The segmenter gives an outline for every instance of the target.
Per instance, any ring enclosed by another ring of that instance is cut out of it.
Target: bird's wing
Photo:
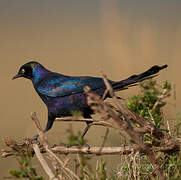
[[[85,86],[89,86],[92,90],[94,90],[102,88],[104,89],[105,87],[104,83],[102,79],[103,78],[89,77],[85,76],[81,77],[61,76],[58,74],[55,75],[46,77],[46,78],[37,84],[35,86],[36,91],[40,94],[51,97],[59,97],[68,96],[72,94],[80,93],[84,91],[83,89]]]

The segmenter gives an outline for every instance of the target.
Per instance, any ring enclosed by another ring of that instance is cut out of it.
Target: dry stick
[[[51,145],[51,149],[54,153],[61,154],[79,154],[86,154],[105,155],[118,155],[123,154],[121,155],[129,154],[132,152],[137,151],[137,147],[132,146],[114,147],[103,147],[100,153],[100,147],[92,147],[89,149],[86,147],[79,147],[75,146],[69,147],[54,145],[52,147]],[[4,158],[14,155],[17,151],[18,152],[20,151],[14,150],[14,147],[19,147],[17,148],[21,150],[21,152],[25,150],[23,149],[26,148],[26,151],[33,151],[32,147],[27,145],[26,143],[20,144],[18,144],[15,141],[8,138],[4,139],[6,145],[12,148],[12,150],[8,150],[2,149],[1,152],[1,157],[5,157]],[[40,148],[41,153],[46,153],[46,151],[44,147]],[[10,145],[9,146],[6,142],[8,141]],[[12,146],[12,143],[11,142],[15,142]],[[163,148],[162,151],[164,150]],[[170,147],[166,147],[168,148]],[[165,149],[167,150],[169,149]]]
[[[57,167],[54,169],[59,169],[60,171],[60,166],[58,165],[56,160],[49,152],[50,146],[48,142],[46,137],[44,135],[43,131],[41,129],[40,124],[35,112],[31,114],[31,117],[33,121],[34,122],[37,129],[39,135],[42,142],[43,146],[45,149],[49,154],[49,156],[51,160],[54,167]]]
[[[63,167],[65,167],[69,164],[68,163],[71,159],[71,158],[70,154],[67,154],[64,161]]]
[[[96,121],[91,118],[90,119],[88,118],[79,117],[75,116],[68,116],[66,117],[57,118],[54,120],[59,121],[70,121],[83,122],[91,122]]]
[[[13,151],[6,152],[7,151],[3,150],[1,150],[1,156],[4,157],[2,156],[6,157],[10,155],[14,155],[16,151],[17,152],[19,153],[27,151],[29,147],[26,143],[18,145],[16,141],[13,140],[8,138],[4,138],[4,141],[7,146],[11,148],[12,148]],[[41,156],[40,150],[37,144],[33,144],[33,149],[35,153],[43,168],[49,177],[50,179],[54,179],[53,178],[57,180],[57,178],[55,178],[55,176],[52,171],[49,167],[42,155]],[[2,152],[4,151],[4,153]],[[5,152],[6,154],[4,154]]]
[[[118,129],[117,127],[112,125],[111,123],[100,120],[86,119],[87,118],[77,117],[72,116],[68,117],[56,118],[56,121],[63,121],[67,122],[71,121],[80,122],[93,122],[89,125],[92,126],[96,125],[109,127],[113,128]]]
[[[113,99],[116,105],[122,113],[122,114],[125,119],[126,123],[116,115],[114,113],[110,108],[108,108],[111,113],[113,118],[117,123],[119,126],[124,128],[124,129],[136,143],[140,146],[143,151],[146,151],[151,162],[156,170],[156,172],[160,178],[160,179],[164,179],[163,174],[163,172],[161,170],[157,169],[157,162],[154,154],[152,150],[144,144],[142,140],[137,136],[136,132],[134,132],[134,131],[131,125],[130,126],[129,118],[127,118],[127,115],[124,110],[125,110],[123,106],[121,106],[121,105],[114,93],[113,89],[112,88],[105,75],[102,72],[103,76],[103,79],[107,89],[109,90],[110,95]]]
[[[147,110],[151,119],[152,122],[155,126],[155,122],[153,117],[149,109],[149,107],[147,107]]]
[[[100,148],[101,147],[93,147],[89,150],[85,147],[70,147],[68,148],[63,146],[53,145],[52,147],[51,145],[51,150],[55,153],[63,154],[74,153],[96,154],[103,155],[110,154],[114,155],[123,154],[128,154],[134,150],[135,151],[136,151],[136,147],[128,147],[130,146],[124,147],[103,147],[101,153],[99,152]],[[145,126],[148,131],[144,131],[146,132],[150,132],[152,136],[153,135],[156,136],[154,135],[161,136],[158,134],[160,134],[166,137],[163,138],[163,142],[162,146],[158,147],[155,147],[154,150],[162,152],[167,152],[170,150],[174,151],[172,152],[178,151],[180,150],[181,138],[174,138],[169,136],[164,132],[160,132],[160,130],[155,130],[158,131],[155,135],[152,133],[154,130],[154,126],[153,128],[152,124],[148,124],[143,118],[138,116],[128,109],[127,108],[128,111],[135,120],[135,121],[139,123],[140,122]],[[1,157],[7,158],[6,157],[14,155],[14,153],[25,151],[33,151],[31,145],[26,142],[20,143],[19,144],[15,141],[11,139],[7,138],[4,138],[3,140],[7,146],[11,148],[13,150],[10,150],[2,149],[0,153]],[[40,147],[41,153],[46,153],[46,150]]]
[[[49,152],[47,151],[49,147],[46,137],[43,135],[43,131],[42,131],[38,120],[36,116],[36,113],[35,112],[31,114],[31,117],[33,121],[34,122],[36,127],[41,140],[46,151]],[[60,169],[55,159],[53,158],[49,155],[50,158],[52,162],[52,164],[56,169]],[[56,180],[57,180],[59,179],[55,177],[55,174],[54,177]],[[46,172],[46,171],[44,168],[45,172]],[[60,179],[62,179],[61,177]]]
[[[36,155],[43,168],[49,177],[50,179],[54,180],[58,180],[55,176],[52,171],[43,157],[37,144],[33,144],[33,148]]]
[[[143,150],[146,149],[146,145],[144,144],[133,130],[132,126],[130,125],[129,120],[127,117],[127,114],[125,112],[124,108],[123,108],[115,95],[115,94],[112,88],[105,75],[102,72],[103,79],[107,89],[108,89],[109,92],[111,97],[113,98],[114,102],[121,112],[126,121],[122,121],[124,120],[120,118],[114,113],[114,111],[109,108],[109,112],[114,116],[112,116],[113,118],[119,126],[124,128],[125,131],[126,129],[126,131],[132,138]]]
[[[86,147],[76,147],[78,146],[68,148],[66,147],[61,146],[57,146],[53,148],[52,147],[52,151],[59,154],[69,154],[67,153],[76,154],[87,154],[104,155],[116,155],[125,154],[129,154],[134,151],[137,151],[137,147],[130,146],[122,147],[103,147],[100,153],[100,148],[102,147],[90,147],[89,149]]]
[[[35,112],[34,113],[33,112],[31,116],[32,118],[32,119],[34,122],[36,126],[41,139],[44,147],[49,154],[52,161],[53,162],[55,163],[53,164],[57,164],[57,161],[62,167],[62,170],[65,170],[64,172],[68,175],[66,176],[70,177],[69,176],[67,173],[68,172],[75,178],[75,179],[80,180],[80,178],[72,171],[68,168],[64,167],[63,167],[64,165],[64,163],[53,153],[49,144],[46,137],[44,135],[42,130],[41,130],[39,122]],[[66,172],[65,171],[67,171],[67,172]]]
[[[61,164],[63,169],[69,172],[72,176],[78,180],[80,180],[80,178],[72,171],[68,168],[64,167],[64,163],[53,153],[49,148],[48,151],[60,164]]]

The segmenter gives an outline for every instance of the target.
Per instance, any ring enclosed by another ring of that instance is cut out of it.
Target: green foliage
[[[19,169],[17,170],[10,170],[10,174],[15,178],[26,178],[30,180],[43,180],[45,179],[41,176],[37,175],[36,169],[32,166],[32,160],[33,156],[31,152],[26,153],[22,152],[23,153],[19,154],[16,156],[18,164],[19,164]]]
[[[171,179],[169,180],[180,180],[181,178],[181,154],[177,153],[173,153],[175,154],[167,155],[164,157],[168,159],[164,167],[165,172],[167,173],[169,178]]]
[[[98,178],[96,179],[105,180],[107,179],[106,166],[106,162],[104,160],[100,160],[97,165],[96,173],[97,173]]]
[[[97,165],[95,170],[92,169],[94,169],[90,162],[93,157],[93,156],[83,154],[79,154],[78,157],[78,163],[76,158],[75,160],[77,168],[78,166],[77,173],[78,175],[79,173],[79,178],[82,180],[86,179],[93,180],[98,180],[96,179],[105,180],[108,178],[106,171],[106,162],[103,160],[97,161]],[[68,142],[67,141],[68,146],[76,145],[80,145],[80,146],[84,145],[86,146],[87,141],[84,137],[84,140],[81,135],[81,132],[78,132],[78,134],[74,134],[74,132],[72,126],[70,126],[68,130],[67,128],[67,134],[68,134],[67,138]]]
[[[159,128],[162,123],[163,118],[162,115],[162,108],[166,105],[165,98],[169,97],[171,92],[171,86],[169,82],[167,81],[165,81],[162,85],[158,85],[155,80],[149,80],[144,82],[140,84],[141,91],[142,92],[129,98],[126,104],[128,107],[129,108],[133,111],[149,120],[150,122],[154,122],[157,128],[158,126]]]
[[[163,125],[163,120],[162,109],[166,104],[166,103],[165,99],[169,97],[171,94],[171,84],[167,81],[163,82],[162,85],[159,85],[155,82],[157,81],[149,80],[144,82],[140,84],[141,91],[142,92],[129,98],[126,104],[130,109],[139,115],[140,115],[146,118],[149,122],[153,123],[156,127],[160,128],[160,125]],[[167,177],[171,180],[180,180],[181,178],[181,154],[177,153],[171,154],[163,154],[161,158],[160,157],[160,161],[161,165],[165,160],[165,162],[162,168]],[[149,174],[153,170],[151,165],[149,161],[146,161],[142,159],[141,162],[140,167],[140,178],[144,180],[144,174]],[[153,140],[149,134],[145,134],[144,137],[144,142],[150,144],[151,142],[153,146],[156,146],[160,143]],[[174,133],[176,136],[180,135],[180,131],[181,123],[180,118],[177,119],[180,120],[176,123]],[[126,165],[124,169],[125,170],[124,172],[130,171]],[[161,130],[168,132],[167,128]]]
[[[180,113],[176,115],[178,116],[177,118],[178,122],[177,120],[175,127],[174,135],[179,136],[181,135],[181,114]]]
[[[77,117],[83,117],[83,112],[81,111],[77,111],[74,110],[70,111],[72,116]]]
[[[67,140],[68,140],[67,144],[68,146],[79,145],[81,146],[86,144],[87,140],[86,142],[86,139],[82,138],[82,135],[80,131],[79,131],[77,135],[75,135],[73,131],[72,126],[70,126],[68,130],[67,128],[67,131],[66,131],[68,135],[67,136]]]

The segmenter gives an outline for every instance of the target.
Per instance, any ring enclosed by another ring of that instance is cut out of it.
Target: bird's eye
[[[25,73],[25,69],[23,69],[21,71],[23,75]]]

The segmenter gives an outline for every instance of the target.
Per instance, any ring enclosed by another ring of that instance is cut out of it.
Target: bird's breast
[[[73,94],[68,96],[60,97],[54,97],[40,96],[45,104],[47,105],[48,111],[52,113],[56,116],[71,116],[73,111],[84,111],[84,109],[88,108],[86,94],[84,93],[80,93],[76,94]]]

